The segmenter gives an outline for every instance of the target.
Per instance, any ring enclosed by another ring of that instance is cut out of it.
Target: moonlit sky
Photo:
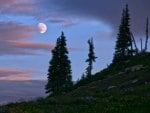
[[[69,51],[69,57],[71,61],[72,69],[73,80],[76,80],[81,77],[82,73],[85,72],[87,65],[86,61],[88,52],[88,47],[87,40],[93,36],[95,47],[95,53],[98,58],[94,66],[93,73],[97,72],[104,68],[109,64],[110,64],[113,56],[115,43],[116,39],[121,16],[122,10],[126,3],[128,3],[131,16],[131,29],[139,44],[139,38],[145,38],[145,29],[146,17],[149,16],[150,18],[150,0],[0,0],[0,80],[33,80],[37,79],[44,80],[47,78],[48,63],[51,58],[51,51],[55,45],[56,40],[60,35],[63,30],[67,39],[67,44]],[[37,25],[41,22],[45,23],[48,28],[47,32],[43,34],[39,33]]]

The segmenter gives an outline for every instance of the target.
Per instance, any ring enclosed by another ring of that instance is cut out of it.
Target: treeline
[[[76,88],[82,85],[90,82],[96,79],[97,81],[97,75],[93,76],[92,75],[93,64],[96,60],[97,56],[96,58],[94,51],[94,47],[93,38],[91,38],[88,40],[89,50],[88,57],[85,61],[89,64],[88,65],[80,80],[76,81],[78,82],[74,84],[72,80],[72,73],[71,66],[71,62],[68,57],[69,52],[68,52],[67,48],[66,39],[63,32],[62,32],[61,36],[57,39],[55,48],[52,51],[52,57],[49,63],[48,74],[48,81],[46,87],[45,85],[46,92],[49,96],[58,95],[66,93],[70,91],[75,88]],[[130,29],[130,16],[128,6],[127,4],[126,6],[123,10],[121,21],[115,47],[115,51],[111,66],[115,64],[120,64],[118,63],[126,61],[128,60],[134,56],[144,53],[146,53],[147,49],[148,41],[148,19],[147,17],[146,28],[146,34],[145,47],[143,47],[142,38],[141,41],[141,50],[138,49],[137,46],[134,36]],[[106,73],[105,68],[102,72],[102,74],[106,75]]]

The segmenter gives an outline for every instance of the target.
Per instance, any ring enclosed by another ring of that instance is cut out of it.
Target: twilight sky
[[[61,31],[64,31],[66,37],[69,51],[70,52],[69,57],[72,62],[72,66],[73,80],[77,80],[82,74],[84,72],[87,65],[85,61],[87,58],[88,51],[88,47],[87,40],[92,36],[94,40],[96,56],[98,57],[97,61],[94,65],[93,73],[99,71],[107,66],[111,62],[114,51],[114,47],[116,39],[121,16],[122,10],[126,3],[128,3],[130,11],[131,17],[131,29],[139,44],[139,37],[145,39],[145,29],[146,17],[150,15],[149,10],[150,12],[150,0],[85,0],[0,0],[0,80],[21,80],[46,79],[47,77],[48,63],[51,58],[51,50],[55,45],[56,39],[61,35]],[[45,23],[48,27],[48,31],[44,34],[40,34],[37,25],[41,22]]]

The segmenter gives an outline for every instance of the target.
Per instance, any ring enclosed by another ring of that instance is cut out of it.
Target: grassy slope
[[[97,73],[93,80],[94,81],[90,83],[80,87],[65,95],[43,99],[39,99],[36,101],[18,103],[14,104],[10,104],[5,106],[1,106],[0,109],[0,113],[149,113],[150,109],[149,107],[150,105],[150,55],[146,54],[141,56],[135,57],[129,61],[128,61],[122,65],[115,65],[111,66],[107,69],[99,73]],[[124,70],[124,68],[136,65],[143,64],[146,68],[143,69],[138,71],[126,73],[118,74],[117,73]],[[102,77],[100,76],[105,76],[106,77]]]

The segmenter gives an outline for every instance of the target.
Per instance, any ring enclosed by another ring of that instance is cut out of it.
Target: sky
[[[44,88],[44,86],[46,82],[44,81],[38,80],[20,81],[8,80],[10,81],[6,80],[1,80],[0,83],[0,91],[1,89],[0,96],[0,104],[7,104],[11,102],[11,103],[14,102],[28,101],[31,100],[41,97],[45,97],[46,96]]]
[[[18,80],[16,81],[25,80],[46,80],[48,67],[52,56],[51,51],[54,47],[57,39],[60,35],[63,30],[67,40],[67,45],[69,52],[69,58],[71,61],[73,81],[77,80],[84,73],[87,66],[86,60],[88,56],[88,47],[87,40],[93,36],[95,49],[95,54],[98,58],[94,64],[93,74],[99,71],[104,68],[111,63],[114,51],[115,43],[117,36],[122,10],[128,3],[129,7],[131,19],[130,26],[139,47],[139,41],[141,37],[145,41],[145,27],[146,19],[150,14],[148,11],[150,10],[150,0],[85,0],[0,0],[0,80]],[[46,24],[48,28],[46,33],[41,34],[38,30],[38,23],[42,23],[41,22]]]

